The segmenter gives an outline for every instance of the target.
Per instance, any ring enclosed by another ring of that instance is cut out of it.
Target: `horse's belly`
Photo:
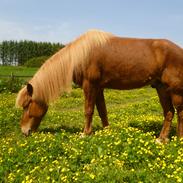
[[[131,89],[139,88],[145,86],[149,84],[149,82],[141,82],[127,83],[115,81],[111,81],[113,82],[105,83],[107,84],[103,85],[104,88],[117,89],[125,90],[126,88],[126,90]]]
[[[157,71],[158,70],[155,64],[149,64],[141,63],[139,67],[135,64],[130,68],[126,68],[125,65],[113,67],[109,67],[111,68],[110,72],[108,68],[108,70],[103,70],[101,83],[104,87],[108,88],[117,89],[128,89],[139,88],[149,84],[151,84],[152,81],[157,79],[158,75],[159,75]]]
[[[107,78],[101,82],[101,84],[103,88],[120,89],[133,89],[142,87],[152,83],[155,78],[154,76],[146,75],[148,76],[143,76],[143,73],[142,75],[138,77],[139,76],[134,77],[130,76],[127,78],[122,77],[118,78],[113,78],[107,79]]]

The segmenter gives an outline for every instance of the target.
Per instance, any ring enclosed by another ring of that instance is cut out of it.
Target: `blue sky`
[[[0,0],[0,41],[13,39],[14,40],[22,40],[26,39],[30,40],[41,41],[59,42],[66,43],[71,41],[76,37],[90,29],[100,29],[120,36],[129,37],[161,38],[166,38],[171,40],[182,46],[183,46],[183,0],[89,0],[21,0]]]

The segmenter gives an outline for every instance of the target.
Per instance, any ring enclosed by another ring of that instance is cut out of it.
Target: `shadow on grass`
[[[74,133],[81,132],[81,128],[77,127],[72,127],[61,125],[60,126],[54,127],[45,127],[39,130],[39,132],[48,133],[49,132],[50,133],[54,133],[52,134],[57,133],[61,133],[62,129],[63,130],[66,132],[70,133]]]
[[[136,121],[132,122],[134,121],[129,122],[129,125],[127,126],[137,128],[141,130],[145,133],[150,132],[155,132],[155,136],[158,137],[162,128],[162,123],[160,122],[155,121],[151,120],[152,121],[143,121],[139,123]],[[66,131],[64,132],[72,134],[78,133],[82,133],[83,132],[83,128],[81,126],[77,127],[62,125],[55,127],[42,127],[39,131],[39,132],[46,133],[51,133],[53,134],[58,133],[62,133],[62,131]],[[176,127],[174,123],[172,127],[171,128],[170,134],[169,137],[176,136]],[[93,134],[94,133],[99,130],[100,130],[104,129],[100,126],[96,125],[95,127],[94,125],[92,132],[93,130]]]
[[[63,125],[59,125],[61,126],[53,127],[43,127],[38,131],[41,133],[51,133],[53,134],[58,133],[62,133],[63,130],[68,133],[73,134],[77,133],[81,133],[83,132],[83,128],[79,127],[71,127]],[[94,126],[92,132],[95,133],[95,131],[101,130],[104,129],[100,126]]]
[[[129,125],[130,127],[134,127],[139,129],[146,133],[147,132],[155,132],[156,137],[158,137],[161,131],[163,124],[161,122],[153,121],[148,121],[148,124],[147,121],[145,121],[140,123],[134,122],[130,122]],[[176,131],[177,133],[176,128],[174,124],[171,128],[170,132],[170,136],[169,134],[170,138],[172,136],[176,136]]]

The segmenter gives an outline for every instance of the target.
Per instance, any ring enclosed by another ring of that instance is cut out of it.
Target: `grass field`
[[[37,70],[37,68],[20,67],[10,66],[0,66],[0,93],[2,92],[9,91],[15,93],[13,92],[18,92],[22,85],[23,85],[30,80],[30,79],[34,74]]]
[[[81,138],[81,133],[84,125],[83,102],[83,95],[81,89],[74,89],[71,94],[65,95],[54,103],[50,105],[49,110],[42,123],[37,133],[32,134],[30,137],[26,138],[21,134],[19,127],[19,122],[21,114],[21,110],[14,107],[16,94],[5,93],[0,95],[0,182],[72,182],[79,182],[83,183],[96,182],[100,183],[107,182],[111,183],[128,182],[163,182],[182,182],[183,178],[183,147],[183,140],[179,140],[174,136],[176,123],[174,120],[171,136],[171,141],[165,145],[156,144],[155,140],[161,129],[162,121],[162,111],[155,90],[148,88],[128,91],[116,91],[106,90],[105,95],[107,104],[110,127],[103,130],[96,111],[93,123],[94,128],[92,135]]]
[[[37,68],[32,68],[24,67],[18,66],[20,67],[8,66],[0,66],[0,75],[10,75],[12,74],[20,76],[32,76],[37,70]]]
[[[0,182],[28,182],[69,182],[78,182],[85,183],[96,182],[100,183],[137,182],[163,182],[183,182],[183,147],[182,149],[183,141],[176,138],[176,119],[174,119],[171,134],[171,141],[165,145],[156,144],[155,140],[160,132],[162,125],[162,110],[159,103],[158,98],[154,89],[148,87],[137,90],[125,91],[106,90],[105,95],[110,123],[110,127],[106,129],[102,129],[100,119],[95,111],[93,123],[93,135],[81,138],[81,134],[84,124],[83,101],[83,95],[81,89],[74,89],[71,94],[66,94],[59,99],[54,103],[50,105],[49,110],[42,123],[37,133],[32,134],[30,137],[26,138],[20,133],[19,122],[22,111],[14,106],[16,94],[6,93],[1,93],[0,98]],[[0,75],[12,75],[10,74],[29,76],[34,74],[37,68],[13,67],[0,67]]]

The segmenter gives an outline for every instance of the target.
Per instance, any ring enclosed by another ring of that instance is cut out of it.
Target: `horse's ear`
[[[27,85],[27,91],[30,97],[31,95],[32,97],[33,92],[33,88],[31,84],[29,82]]]

